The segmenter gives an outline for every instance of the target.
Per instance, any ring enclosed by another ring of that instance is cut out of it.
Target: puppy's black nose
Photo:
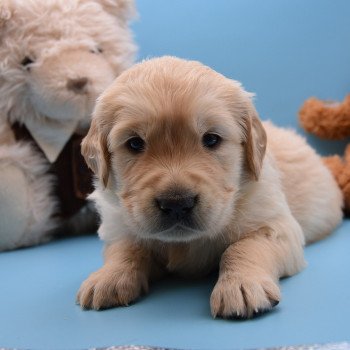
[[[156,202],[159,209],[167,216],[173,219],[178,219],[176,220],[182,219],[189,215],[192,211],[196,204],[198,200],[198,196],[190,194],[174,194],[168,195],[160,196],[156,198]]]
[[[67,89],[79,94],[83,93],[85,92],[85,88],[88,82],[88,79],[85,77],[81,78],[73,79],[68,79],[67,84]]]

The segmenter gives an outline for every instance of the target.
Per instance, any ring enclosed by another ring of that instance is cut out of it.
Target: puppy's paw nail
[[[272,307],[274,307],[278,305],[279,304],[279,300],[271,299],[269,299],[270,302]]]
[[[111,307],[120,306],[127,306],[141,295],[143,288],[145,277],[136,273],[115,274],[109,270],[103,268],[98,271],[90,275],[88,279],[83,283],[78,294],[78,304],[80,304],[83,309],[88,309],[103,310]]]
[[[237,319],[247,319],[262,314],[278,304],[280,293],[278,285],[267,275],[263,276],[260,274],[248,278],[239,274],[232,274],[220,276],[219,280],[214,288],[211,298],[211,304],[214,315],[219,317]]]
[[[244,315],[243,315],[238,312],[234,313],[228,318],[236,320],[241,320],[245,319]]]

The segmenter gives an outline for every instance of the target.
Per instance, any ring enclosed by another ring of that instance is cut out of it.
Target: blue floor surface
[[[151,288],[150,294],[131,306],[103,311],[83,311],[75,303],[75,294],[81,282],[102,263],[102,243],[95,237],[83,237],[52,242],[48,245],[0,254],[0,347],[47,349],[77,349],[115,345],[136,344],[164,346],[188,349],[247,349],[272,346],[350,341],[350,277],[350,221],[346,221],[330,238],[305,248],[309,265],[302,273],[282,281],[283,300],[274,311],[254,320],[240,321],[215,320],[210,317],[209,298],[215,281],[214,277],[198,281],[186,281],[174,278],[158,283]]]

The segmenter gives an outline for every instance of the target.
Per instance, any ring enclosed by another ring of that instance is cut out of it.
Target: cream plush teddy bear
[[[0,0],[0,251],[37,244],[47,240],[56,232],[69,233],[69,230],[83,231],[93,227],[95,215],[84,199],[89,190],[90,180],[80,155],[80,142],[89,127],[90,116],[97,97],[121,72],[132,64],[136,50],[128,23],[135,13],[133,0]]]

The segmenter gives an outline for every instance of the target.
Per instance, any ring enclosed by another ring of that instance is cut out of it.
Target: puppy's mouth
[[[200,204],[199,195],[184,187],[177,186],[169,189],[167,191],[160,194],[154,198],[153,207],[156,212],[156,222],[154,226],[156,233],[162,237],[167,236],[182,237],[191,236],[201,230],[201,222],[198,208]]]
[[[201,229],[197,228],[190,227],[181,223],[177,223],[172,226],[163,230],[154,232],[152,235],[153,238],[166,242],[184,242],[193,240],[197,238],[201,235],[202,231]]]

